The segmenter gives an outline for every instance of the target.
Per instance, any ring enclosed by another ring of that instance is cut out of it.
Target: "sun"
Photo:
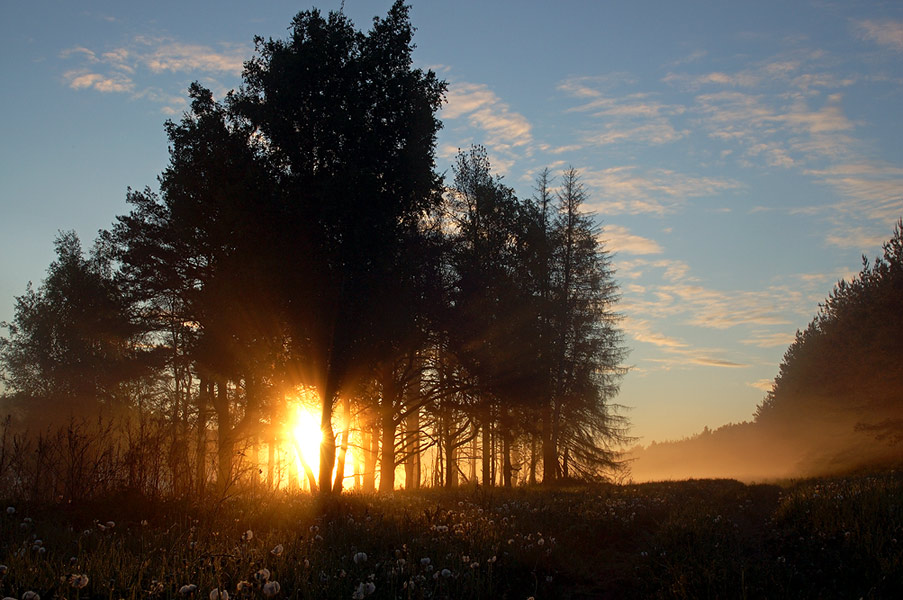
[[[319,458],[322,439],[322,431],[320,427],[320,416],[309,408],[299,404],[295,408],[295,413],[291,429],[292,439],[297,459],[303,473],[305,463],[315,475],[319,473]]]

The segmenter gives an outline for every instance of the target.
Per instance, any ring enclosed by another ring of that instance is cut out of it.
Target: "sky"
[[[859,273],[862,256],[877,257],[903,211],[903,3],[846,1],[650,2],[415,0],[412,4],[417,67],[432,69],[449,84],[436,160],[449,183],[456,150],[474,143],[486,145],[496,173],[523,198],[532,195],[535,177],[546,166],[556,174],[571,166],[579,171],[615,267],[629,371],[617,397],[640,443],[683,438],[703,429],[751,419],[797,330],[805,327],[838,280]],[[220,97],[240,84],[243,61],[254,55],[253,36],[284,38],[293,15],[314,6],[325,12],[341,8],[337,0],[312,5],[293,2],[66,2],[1,0],[0,7],[0,320],[12,320],[15,297],[44,278],[58,231],[76,230],[86,248],[119,215],[127,213],[126,189],[154,187],[168,160],[164,121],[179,118],[187,107],[187,87],[197,79]],[[368,30],[373,16],[386,15],[390,0],[346,0],[344,11],[360,29]]]

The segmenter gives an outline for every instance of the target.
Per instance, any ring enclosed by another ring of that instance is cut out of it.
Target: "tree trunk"
[[[449,413],[445,420],[445,433],[444,438],[446,446],[445,449],[445,486],[448,488],[455,488],[458,484],[458,471],[456,445],[457,441],[456,436],[451,434],[455,428],[455,424],[451,422],[451,416]]]
[[[345,466],[346,459],[349,441],[351,422],[351,416],[350,399],[344,396],[342,400],[343,414],[343,426],[341,446],[340,446],[335,478],[333,485],[333,492],[339,494],[343,491]]]
[[[509,419],[509,415],[505,409],[505,421],[500,432],[502,444],[502,478],[504,487],[509,489],[512,485],[512,471],[511,452],[512,448]]]
[[[321,396],[321,432],[322,438],[320,448],[319,483],[321,484],[319,489],[321,494],[330,494],[332,490],[331,482],[336,458],[336,444],[334,431],[332,427],[332,419],[334,402],[336,395],[335,385],[331,380],[331,376],[328,376],[326,385]]]
[[[537,454],[537,447],[536,436],[535,433],[531,435],[530,461],[529,472],[529,479],[528,481],[530,485],[535,485],[537,481],[536,478],[536,468],[538,459]]]
[[[216,383],[216,393],[214,397],[214,405],[218,418],[217,453],[218,464],[217,469],[217,484],[220,494],[224,494],[232,481],[232,465],[234,446],[234,438],[232,429],[231,414],[225,380]]]
[[[364,493],[375,493],[375,477],[378,459],[379,447],[379,442],[378,427],[372,421],[365,433],[364,445],[364,470],[362,484],[362,489]]]
[[[380,459],[380,476],[379,491],[382,493],[394,491],[395,477],[395,433],[396,425],[394,419],[394,402],[388,398],[384,397],[384,403],[381,407],[381,424],[382,444]]]
[[[491,427],[488,408],[482,424],[482,482],[484,486],[489,486],[493,485],[492,467],[492,450]]]
[[[557,459],[557,449],[555,443],[554,429],[552,421],[552,410],[551,406],[547,404],[544,408],[543,413],[542,431],[543,477],[542,484],[547,485],[553,483],[556,478],[558,470]]]
[[[405,432],[406,446],[405,450],[406,454],[405,459],[405,489],[411,490],[420,488],[421,471],[420,456],[420,436],[419,409],[410,412],[405,419]]]
[[[212,393],[213,385],[205,378],[201,378],[200,387],[198,398],[198,412],[196,438],[195,459],[195,466],[196,494],[199,499],[203,498],[205,492],[207,473],[206,465],[208,404]]]

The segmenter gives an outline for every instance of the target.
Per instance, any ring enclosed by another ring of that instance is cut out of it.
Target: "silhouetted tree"
[[[125,301],[113,278],[110,260],[99,244],[87,259],[74,232],[64,232],[55,239],[56,258],[48,268],[47,276],[37,290],[29,286],[25,294],[16,298],[15,315],[12,322],[2,324],[9,329],[9,337],[0,338],[0,376],[10,391],[31,403],[38,403],[42,408],[35,410],[46,416],[48,410],[58,415],[81,416],[92,413],[98,406],[127,405],[131,399],[124,383],[138,378],[148,370],[147,352],[139,349],[140,333],[130,318],[130,307]]]
[[[358,33],[344,14],[332,11],[326,19],[316,10],[299,13],[293,21],[288,40],[257,40],[258,56],[246,64],[242,91],[231,99],[230,107],[237,116],[252,125],[264,141],[263,152],[277,171],[281,202],[281,226],[273,232],[287,261],[282,271],[291,339],[309,366],[308,378],[321,392],[323,441],[320,464],[320,484],[331,481],[336,451],[332,420],[336,399],[355,379],[365,375],[393,340],[393,332],[383,325],[383,312],[398,289],[396,269],[406,234],[417,228],[422,213],[439,200],[439,178],[434,171],[434,146],[440,123],[435,117],[446,87],[433,73],[412,68],[412,29],[406,5],[396,1],[385,18],[376,18],[368,34]]]

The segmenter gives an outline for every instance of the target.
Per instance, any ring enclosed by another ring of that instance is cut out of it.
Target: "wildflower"
[[[257,573],[255,573],[254,577],[257,581],[261,582],[265,582],[269,580],[271,574],[269,570],[265,568],[261,568]]]
[[[268,581],[263,587],[263,593],[266,597],[270,598],[278,594],[280,590],[280,584],[276,581]]]
[[[179,594],[184,596],[193,595],[197,590],[198,586],[194,584],[187,584],[182,586],[179,590]]]
[[[366,553],[362,552],[359,552],[354,555],[353,560],[355,564],[361,564],[366,562],[368,557]]]
[[[77,589],[82,589],[86,587],[89,581],[88,575],[83,574],[72,574],[69,579],[69,585]]]
[[[209,595],[209,600],[229,600],[229,593],[225,590],[219,590],[218,588],[214,588]]]
[[[247,531],[242,534],[242,541],[246,542],[251,540],[254,536],[252,529],[248,529]]]
[[[272,555],[276,556],[280,556],[284,553],[284,548],[282,544],[277,544],[270,552]]]

